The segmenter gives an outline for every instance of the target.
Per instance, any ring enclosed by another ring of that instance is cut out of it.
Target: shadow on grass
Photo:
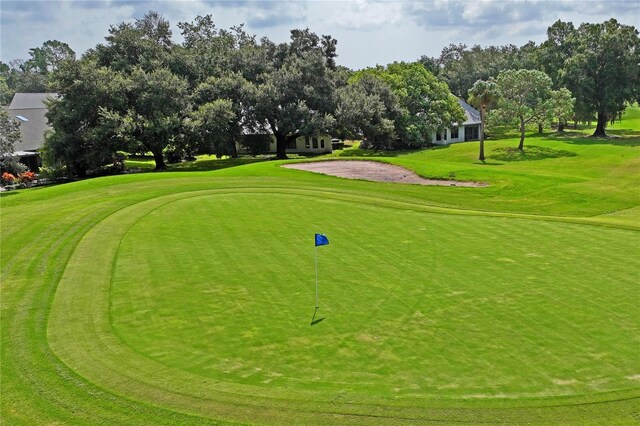
[[[640,136],[637,130],[627,129],[621,129],[619,130],[611,130],[607,131],[608,135],[607,137],[594,137],[588,134],[576,132],[571,132],[557,133],[550,135],[543,139],[557,141],[561,141],[569,144],[586,146],[591,145],[611,145],[633,147],[640,146]]]
[[[356,149],[346,149],[340,152],[335,152],[333,157],[362,157],[366,158],[389,157],[396,157],[410,154],[424,150],[425,148],[418,148],[414,150],[363,150],[358,148]],[[426,148],[428,150],[436,150],[449,148],[449,145],[439,145]]]
[[[175,164],[171,165],[166,171],[210,171],[250,164],[271,160],[267,158],[228,158],[226,159],[214,159],[200,160]]]
[[[524,151],[521,151],[516,148],[506,147],[508,148],[498,148],[494,149],[491,155],[487,156],[488,159],[507,162],[520,161],[534,161],[553,158],[574,157],[579,154],[569,151],[537,146],[533,145],[528,146],[525,146]]]
[[[126,170],[140,172],[164,172],[187,171],[212,171],[249,164],[267,161],[271,160],[271,157],[231,158],[219,159],[215,158],[203,159],[192,161],[187,161],[179,163],[168,164],[166,169],[162,170],[155,170],[155,164],[152,157],[145,157],[138,156],[129,158],[131,161]]]
[[[349,149],[335,154],[335,157],[342,157],[346,158],[353,157],[366,157],[370,158],[383,157],[396,157],[402,153],[399,151],[394,151],[382,150],[378,151],[374,150]]]
[[[14,195],[18,195],[19,193],[14,190],[10,190],[12,191],[6,191],[0,192],[0,198],[2,198]]]
[[[640,137],[621,137],[617,136],[611,136],[604,138],[598,137],[594,137],[580,138],[572,140],[565,141],[570,144],[581,145],[611,145],[618,146],[635,147],[640,146]]]
[[[313,315],[312,319],[310,323],[310,326],[313,326],[321,322],[325,319],[324,317],[317,319],[316,320],[317,311],[318,313],[318,308],[316,308]]]

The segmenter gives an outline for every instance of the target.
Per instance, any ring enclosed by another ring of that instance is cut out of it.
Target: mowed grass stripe
[[[24,235],[23,239],[30,235],[45,235],[37,244],[25,245],[24,250],[14,251],[7,241],[3,240],[2,318],[3,322],[2,347],[2,423],[19,425],[24,424],[65,422],[69,424],[95,424],[97,417],[106,422],[118,422],[125,418],[131,422],[142,422],[150,418],[156,418],[155,424],[202,424],[202,419],[122,398],[92,384],[71,370],[52,353],[47,342],[47,322],[51,301],[67,261],[71,255],[79,238],[98,221],[104,213],[99,209],[91,210],[73,209],[48,212],[47,219],[57,222],[59,226],[50,226],[48,221],[29,220],[22,223],[15,235]],[[37,216],[38,210],[26,210],[26,216]],[[8,224],[3,220],[3,231]],[[23,386],[14,386],[19,381]]]

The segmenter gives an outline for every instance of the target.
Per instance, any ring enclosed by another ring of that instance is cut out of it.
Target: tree
[[[92,59],[65,62],[53,75],[55,83],[60,89],[61,98],[49,100],[47,117],[55,132],[47,137],[43,147],[43,160],[45,164],[53,166],[63,163],[71,175],[83,177],[90,171],[112,162],[116,151],[126,149],[114,127],[104,121],[102,111],[126,111],[128,106],[128,95],[131,89],[131,82],[124,76],[106,67],[100,67]]]
[[[570,91],[564,87],[552,92],[551,104],[552,112],[552,119],[558,119],[558,131],[562,132],[563,130],[559,123],[566,123],[570,118],[574,116],[575,99]]]
[[[486,119],[487,110],[494,107],[497,103],[499,96],[498,89],[496,83],[492,81],[486,81],[478,80],[469,91],[469,98],[468,100],[471,105],[479,109],[481,117],[480,142],[479,153],[478,160],[485,161],[484,146],[484,138]]]
[[[562,74],[565,61],[572,56],[574,49],[573,35],[575,28],[571,22],[565,23],[559,20],[547,29],[547,40],[542,43],[538,50],[538,61],[542,70],[549,75],[552,80],[555,91],[563,87]],[[570,117],[566,117],[562,118],[558,115],[558,132],[563,132],[565,123]]]
[[[187,93],[187,81],[180,77],[175,75],[165,68],[160,68],[150,72],[146,72],[140,68],[135,68],[130,78],[131,88],[127,95],[130,100],[125,113],[121,109],[111,110],[102,107],[101,114],[105,123],[117,130],[117,134],[123,142],[127,144],[132,152],[149,151],[154,155],[155,169],[159,170],[167,168],[163,156],[163,150],[172,143],[179,143],[179,136],[188,102]]]
[[[549,124],[555,120],[558,120],[558,124],[563,123],[573,116],[575,99],[567,88],[560,88],[559,90],[551,91],[550,98],[547,102],[540,105],[541,110],[536,121],[538,125],[538,133],[541,134],[544,126]],[[558,131],[562,133],[563,129],[559,124]]]
[[[241,141],[241,136],[245,130],[253,130],[255,123],[254,115],[255,87],[239,74],[230,73],[222,77],[210,77],[196,88],[192,95],[191,100],[194,110],[193,121],[190,128],[200,139],[199,152],[237,157],[238,153],[236,147]],[[196,125],[204,125],[203,129],[197,130]],[[213,117],[214,111],[221,115],[217,118]],[[218,128],[214,132],[213,128]]]
[[[6,75],[6,80],[8,88],[14,93],[18,92],[27,93],[47,92],[49,89],[49,83],[48,76],[39,72],[29,61],[20,60],[16,59],[9,62],[9,69]]]
[[[444,131],[454,123],[465,121],[465,114],[456,97],[452,95],[446,83],[440,81],[423,67],[421,63],[415,63],[393,63],[384,68],[379,66],[375,68],[366,69],[356,73],[353,80],[357,80],[366,75],[371,75],[380,79],[388,84],[398,100],[400,112],[394,120],[396,137],[393,148],[420,148],[431,144],[433,134]]]
[[[168,67],[173,46],[171,39],[172,34],[169,26],[169,22],[156,12],[150,11],[142,18],[136,19],[134,23],[125,22],[110,27],[109,34],[106,38],[107,44],[100,44],[87,52],[85,56],[94,58],[99,66],[107,66],[116,71],[130,74],[137,67],[149,72],[159,67]]]
[[[441,69],[440,61],[436,58],[431,57],[426,55],[422,55],[418,60],[430,73],[437,77],[439,76]]]
[[[468,92],[476,81],[481,80],[485,81],[497,76],[500,71],[510,69],[539,69],[538,49],[534,42],[529,42],[520,48],[514,45],[495,46],[483,47],[475,45],[470,48],[463,44],[456,45],[452,44],[443,49],[438,62],[441,68],[438,77],[447,82],[451,91],[456,95],[462,97],[466,96]]]
[[[333,129],[335,121],[333,114],[335,110],[335,82],[332,75],[333,71],[327,64],[334,56],[329,50],[329,57],[325,56],[327,49],[321,45],[319,37],[308,30],[292,30],[290,42],[276,45],[264,40],[261,48],[265,49],[269,67],[257,76],[255,112],[256,123],[265,123],[276,138],[277,150],[277,158],[286,159],[286,148],[290,142],[301,136],[310,136]]]
[[[101,109],[102,129],[112,129],[121,143],[135,151],[150,151],[153,155],[157,170],[166,168],[162,151],[169,146],[184,143],[183,122],[188,113],[187,80],[173,72],[172,67],[185,71],[180,55],[174,55],[175,47],[171,39],[172,35],[168,21],[156,12],[150,11],[142,19],[136,19],[134,23],[121,23],[110,28],[106,45],[100,45],[86,54],[86,59],[95,59],[97,65],[107,68],[130,82],[126,107],[113,109],[106,105]]]
[[[501,71],[495,80],[500,96],[497,107],[497,114],[500,120],[507,123],[515,121],[519,124],[520,138],[518,149],[522,151],[524,146],[525,132],[525,125],[531,122],[536,122],[542,117],[547,115],[551,107],[550,101],[552,94],[551,88],[552,84],[551,79],[542,71],[521,69]]]
[[[575,31],[570,32],[566,42],[573,50],[572,55],[565,60],[560,74],[563,82],[576,98],[576,111],[582,118],[597,115],[597,126],[592,136],[605,137],[608,122],[615,119],[626,107],[628,103],[637,101],[640,97],[640,40],[636,27],[619,24],[614,18],[601,24],[584,23]]]
[[[28,67],[33,69],[37,72],[44,75],[49,74],[59,68],[63,61],[75,60],[75,52],[70,48],[68,44],[57,40],[48,40],[40,47],[30,49],[29,53],[31,57],[26,63]]]
[[[556,89],[560,87],[562,83],[561,76],[565,61],[572,55],[575,48],[574,43],[575,38],[574,36],[575,28],[571,22],[566,23],[558,20],[547,29],[547,40],[540,45],[539,52],[540,63],[543,71],[551,78]]]
[[[38,92],[47,92],[56,90],[49,77],[57,69],[66,61],[71,61],[75,60],[75,52],[65,43],[55,40],[47,40],[41,47],[31,48],[29,51],[30,59],[26,60],[14,60],[7,64],[1,63],[0,68],[0,95],[3,99],[3,104],[9,102],[5,99],[12,97],[14,93],[19,92],[33,93]]]
[[[6,64],[0,62],[0,106],[9,105],[15,93],[8,85],[7,76],[9,68]]]
[[[0,107],[0,159],[2,162],[2,168],[10,173],[18,174],[26,168],[18,166],[18,161],[13,155],[15,150],[15,146],[20,140],[20,132],[19,123],[11,117],[6,109]]]
[[[236,114],[234,110],[232,101],[225,99],[217,99],[213,101],[203,104],[189,116],[192,119],[187,122],[191,133],[196,136],[198,142],[197,146],[200,152],[204,152],[215,154],[219,157],[226,155],[237,157],[237,152],[235,144],[236,137],[236,130],[235,126],[236,118]]]
[[[375,149],[381,149],[392,146],[396,138],[395,121],[402,113],[396,96],[389,85],[374,75],[364,75],[359,79],[346,86],[337,89],[337,100],[336,116],[338,128],[350,137],[362,137]]]

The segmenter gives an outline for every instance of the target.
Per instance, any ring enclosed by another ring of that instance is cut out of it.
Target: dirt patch
[[[360,179],[372,181],[411,184],[439,186],[478,187],[484,187],[488,186],[486,183],[478,182],[426,179],[419,176],[414,172],[399,166],[379,162],[369,161],[336,161],[326,161],[286,164],[282,166],[286,168],[308,171],[350,179]]]

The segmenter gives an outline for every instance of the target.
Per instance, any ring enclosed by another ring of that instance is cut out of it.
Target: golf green
[[[276,410],[295,400],[300,411],[332,412],[376,414],[372,406],[397,407],[407,416],[420,407],[472,406],[480,400],[489,406],[555,404],[616,399],[616,392],[635,389],[640,378],[633,346],[636,336],[640,240],[632,230],[540,219],[467,214],[442,214],[420,206],[326,192],[266,188],[262,189],[193,191],[158,197],[118,211],[88,232],[68,263],[49,317],[49,343],[62,360],[90,381],[141,400],[203,415],[215,408],[218,418],[225,418],[223,405],[264,404]],[[320,310],[315,314],[315,231],[327,234],[331,244],[318,248]],[[230,420],[255,421],[251,413],[231,409]],[[384,411],[391,419],[399,413]]]

